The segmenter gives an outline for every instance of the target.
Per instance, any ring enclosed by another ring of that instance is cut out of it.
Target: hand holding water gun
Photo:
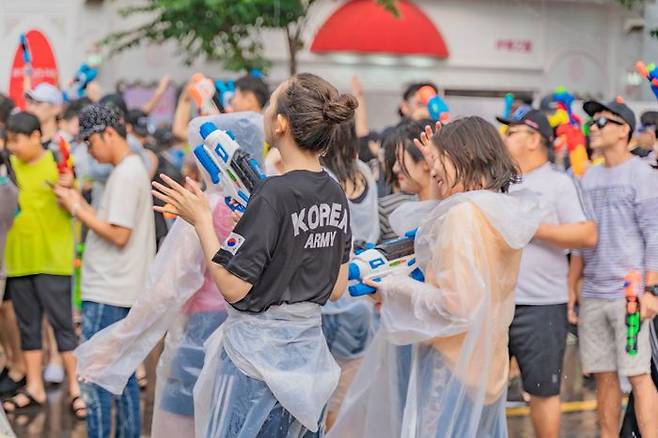
[[[98,72],[96,68],[90,66],[86,63],[83,63],[76,72],[72,80],[68,83],[68,87],[64,94],[65,100],[69,101],[77,99],[82,97],[87,87],[97,76]]]
[[[414,252],[414,243],[416,230],[412,230],[399,239],[392,240],[362,251],[355,255],[348,265],[348,290],[351,296],[361,296],[375,293],[377,289],[365,284],[366,279],[377,282],[388,276],[394,274],[411,276],[414,280],[424,281],[424,276],[417,264]]]
[[[642,283],[642,276],[640,272],[636,271],[630,271],[625,277],[626,319],[627,333],[626,350],[629,355],[633,356],[637,354],[638,336],[641,327],[639,293]]]
[[[194,154],[209,175],[212,183],[221,187],[221,191],[225,196],[225,203],[233,211],[243,213],[246,208],[250,195],[257,183],[266,178],[264,174],[256,160],[243,150],[239,146],[231,132],[218,129],[215,124],[208,122],[200,125],[200,133],[204,143],[195,147]]]
[[[450,120],[449,107],[439,94],[438,95],[432,86],[424,86],[419,89],[416,94],[422,103],[427,106],[430,118],[434,121],[439,121],[442,123],[446,123]]]
[[[650,86],[656,98],[658,99],[658,71],[655,62],[647,65],[642,61],[638,61],[636,64],[636,70],[644,77],[650,82]]]
[[[189,95],[192,99],[199,110],[200,114],[203,115],[219,114],[219,110],[213,100],[213,98],[216,92],[215,83],[210,79],[206,77],[201,73],[195,73],[192,77],[187,90]]]

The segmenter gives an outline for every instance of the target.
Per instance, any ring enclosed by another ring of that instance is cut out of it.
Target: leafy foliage
[[[112,53],[120,52],[143,43],[160,44],[171,40],[176,41],[180,55],[187,64],[204,55],[208,60],[220,60],[228,71],[248,71],[254,68],[266,70],[270,64],[265,55],[261,33],[262,29],[280,29],[285,32],[290,53],[291,73],[296,69],[296,53],[305,46],[301,36],[309,10],[316,0],[145,0],[144,4],[122,8],[119,12],[122,17],[145,16],[144,23],[130,29],[113,33],[104,38],[101,43],[109,47]],[[396,0],[375,0],[396,16],[398,12],[395,5]]]

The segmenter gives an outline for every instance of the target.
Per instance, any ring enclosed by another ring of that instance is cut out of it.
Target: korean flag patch
[[[225,241],[223,247],[221,248],[229,252],[234,256],[245,241],[245,238],[237,233],[231,232]]]

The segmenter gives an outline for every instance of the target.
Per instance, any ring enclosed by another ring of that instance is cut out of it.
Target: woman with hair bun
[[[172,207],[155,207],[159,211],[174,213],[194,226],[203,247],[211,275],[229,306],[227,320],[206,342],[206,360],[194,390],[195,420],[196,435],[206,437],[306,437],[323,435],[325,407],[338,382],[340,370],[330,353],[322,332],[320,307],[330,299],[338,299],[347,286],[347,268],[352,240],[348,202],[339,184],[321,166],[320,155],[335,147],[340,126],[353,118],[357,102],[352,95],[342,95],[328,82],[313,74],[298,74],[283,82],[273,94],[264,114],[264,126],[267,143],[278,149],[282,157],[283,173],[263,181],[252,193],[246,211],[222,245],[213,231],[206,197],[192,181],[192,192],[163,176],[167,186],[155,183],[155,195]]]

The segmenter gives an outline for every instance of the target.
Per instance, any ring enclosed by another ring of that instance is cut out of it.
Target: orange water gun
[[[74,169],[72,157],[70,151],[70,146],[68,142],[60,135],[58,135],[55,140],[57,143],[57,166],[59,174],[74,173]]]

